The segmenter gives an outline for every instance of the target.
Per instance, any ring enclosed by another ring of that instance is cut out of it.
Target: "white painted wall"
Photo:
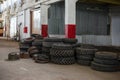
[[[24,26],[24,11],[22,11],[18,13],[17,16],[17,22],[18,20],[17,25],[19,25],[21,23],[23,25],[19,26],[20,36],[20,40],[24,38],[24,34],[23,30]]]
[[[18,21],[17,25],[19,25],[21,22],[22,24],[20,27],[20,40],[26,38],[30,37],[30,10],[28,9],[23,11],[22,11],[18,13],[18,17],[17,20],[18,18],[17,22]],[[28,33],[24,33],[24,27],[26,26],[28,30]]]
[[[76,24],[76,4],[77,0],[65,0],[65,24]]]
[[[26,35],[23,37],[27,38],[30,37],[30,9],[26,9],[28,10],[25,10],[25,16],[24,14],[25,19],[24,17],[25,22],[24,27],[25,25],[28,29],[28,33],[23,33]]]
[[[10,21],[10,38],[14,38],[14,36],[16,36],[17,31],[16,20],[16,16],[13,16]]]

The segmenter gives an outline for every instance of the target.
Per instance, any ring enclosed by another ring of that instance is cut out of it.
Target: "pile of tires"
[[[89,49],[81,48],[77,48],[76,51],[76,55],[77,63],[81,65],[90,66],[95,54],[97,50],[98,49]]]
[[[28,50],[32,45],[33,40],[34,42],[34,38],[30,37],[32,38],[26,38],[20,41],[19,45],[20,51],[20,53],[24,53],[28,51]]]
[[[97,52],[95,55],[94,61],[92,62],[91,67],[93,69],[99,71],[107,72],[111,72],[118,71],[119,63],[118,58],[116,53],[110,52]]]
[[[29,48],[28,51],[30,57],[33,58],[34,58],[34,55],[40,54],[39,51],[39,49],[37,47],[33,46]]]
[[[64,44],[53,44],[52,49],[50,51],[51,58],[51,62],[55,63],[56,64],[67,65],[74,64],[75,63],[74,50],[72,45]]]
[[[60,38],[45,38],[43,41],[43,49],[42,47],[43,54],[44,54],[49,57],[50,60],[50,49],[51,49],[53,44],[58,43],[62,43],[62,39]]]
[[[32,37],[36,39],[43,39],[43,37],[41,35],[37,34],[31,34],[31,38]]]
[[[35,39],[33,43],[32,41],[32,46],[36,47],[39,51],[40,54],[42,54],[42,47],[43,39]]]
[[[118,66],[120,72],[120,52],[118,55],[119,67]]]
[[[77,43],[79,41],[77,39],[71,38],[63,38],[63,43],[65,44],[69,44],[73,45]]]

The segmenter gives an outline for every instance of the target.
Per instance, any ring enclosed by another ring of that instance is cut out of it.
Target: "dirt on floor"
[[[7,55],[11,52],[18,52],[19,50],[18,46],[18,42],[4,40],[0,40],[0,80],[120,80],[120,72],[101,72],[93,70],[90,67],[78,65],[79,64],[69,65],[58,65],[50,63],[44,64],[39,64],[35,63],[32,59],[23,59],[16,61],[8,61],[4,60],[7,59]]]

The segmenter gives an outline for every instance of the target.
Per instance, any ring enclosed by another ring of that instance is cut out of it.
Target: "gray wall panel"
[[[77,24],[76,29],[77,27],[76,31],[77,35],[107,35],[107,24],[108,14],[108,10],[107,6],[92,4],[87,4],[77,3],[76,14],[77,18],[76,16],[76,26]],[[64,2],[60,2],[58,3],[52,4],[49,11],[50,16],[49,17],[49,34],[64,34],[65,30],[65,7]]]

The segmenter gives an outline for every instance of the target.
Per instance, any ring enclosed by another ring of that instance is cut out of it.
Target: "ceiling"
[[[103,4],[103,3],[107,4],[120,5],[120,0],[79,0],[79,2],[81,2],[92,3],[96,3]]]

